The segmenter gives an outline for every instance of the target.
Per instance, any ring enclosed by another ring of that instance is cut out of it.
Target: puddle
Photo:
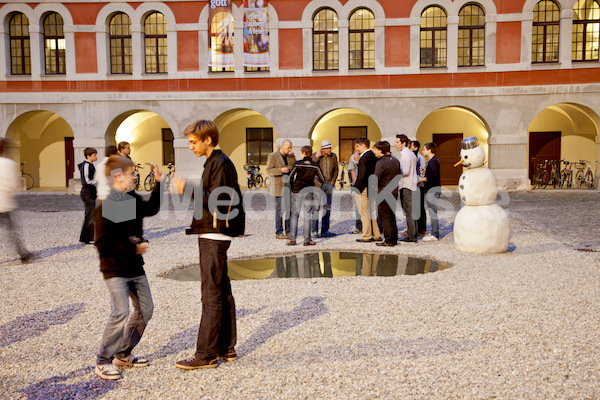
[[[434,272],[450,268],[450,265],[441,264],[435,261],[410,257],[401,255],[360,253],[348,252],[319,252],[267,258],[228,261],[229,276],[231,280],[282,278],[315,278],[319,277],[334,278],[353,276],[381,276],[414,275]],[[163,275],[167,278],[182,281],[200,281],[200,272],[198,264],[193,264]]]

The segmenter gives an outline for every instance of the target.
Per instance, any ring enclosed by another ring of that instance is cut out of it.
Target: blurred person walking
[[[348,163],[348,171],[350,175],[351,179],[350,185],[352,185],[356,180],[358,169],[359,153],[355,151],[350,157]],[[359,208],[356,206],[356,202],[353,202],[354,204],[353,208],[355,212],[355,226],[351,233],[354,234],[360,234],[362,231],[362,222],[360,216]]]
[[[116,146],[112,145],[106,147],[105,154],[105,158],[97,164],[96,169],[100,172],[96,175],[97,187],[97,200],[101,201],[105,200],[109,196],[111,189],[105,174],[106,163],[110,156],[119,154]]]
[[[10,159],[4,156],[9,144],[6,139],[0,139],[0,224],[6,226],[8,230],[8,236],[11,238],[13,246],[16,250],[22,262],[25,263],[31,260],[33,256],[27,249],[23,243],[19,227],[15,219],[14,212],[17,206],[15,198],[15,192],[20,188],[20,180],[18,167],[17,163]]]
[[[417,221],[417,235],[421,236],[425,235],[426,231],[426,219],[427,219],[425,211],[425,191],[423,183],[420,180],[417,186],[419,193],[419,204],[413,207],[420,209],[419,218]],[[420,171],[425,169],[427,162],[423,155],[419,154],[420,146],[421,146],[419,141],[415,140],[416,141],[411,141],[410,149],[417,157],[417,174],[419,178],[424,176]]]
[[[436,156],[437,146],[433,143],[425,143],[422,154],[428,159],[426,170],[424,172],[424,177],[420,178],[420,181],[424,183],[424,187],[426,194],[427,202],[431,224],[431,234],[425,236],[422,240],[426,242],[439,240],[439,218],[437,204],[441,194],[441,188],[440,165],[439,161]]]

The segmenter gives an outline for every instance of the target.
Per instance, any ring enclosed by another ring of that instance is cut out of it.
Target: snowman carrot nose
[[[458,161],[454,166],[455,167],[456,167],[462,164],[463,160],[462,159]]]

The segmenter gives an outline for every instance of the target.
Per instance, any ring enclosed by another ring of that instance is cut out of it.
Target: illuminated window
[[[373,69],[375,66],[375,19],[373,13],[366,9],[358,9],[351,15],[349,23],[349,69]]]
[[[145,73],[167,73],[167,41],[166,20],[162,13],[154,12],[147,16],[144,23],[144,35],[145,57]]]
[[[445,67],[447,58],[447,17],[444,10],[436,6],[426,8],[421,15],[420,44],[420,67],[424,68]]]
[[[536,4],[534,10],[532,40],[532,63],[557,63],[559,55],[559,33],[560,11],[556,3],[549,0],[542,0]]]
[[[339,67],[339,48],[338,25],[338,18],[336,13],[330,9],[322,9],[315,14],[313,21],[313,70],[337,70]]]
[[[599,61],[599,55],[600,19],[600,7],[598,2],[594,0],[579,0],[574,7],[575,14],[573,22],[572,43],[572,61]]]
[[[483,66],[485,54],[485,15],[482,9],[477,5],[466,5],[460,10],[459,15],[458,46],[458,66]]]
[[[109,26],[110,55],[111,63],[111,74],[132,74],[132,48],[131,25],[130,17],[123,13],[118,13],[113,16],[110,21]]]
[[[234,35],[233,24],[234,22],[232,14],[228,12],[217,12],[212,19],[209,35],[211,52],[210,56],[215,64],[218,63],[217,57],[221,54],[233,54],[234,44]],[[234,71],[234,67],[221,67],[209,66],[209,72],[229,72]]]
[[[17,13],[10,19],[9,24],[10,51],[11,59],[11,74],[16,75],[31,75],[31,70],[30,43],[29,31],[28,27],[29,23],[28,19],[23,13]]]
[[[273,152],[273,128],[246,128],[247,163],[253,162],[260,164],[266,164],[268,155]]]
[[[65,74],[65,53],[66,45],[63,28],[63,18],[57,13],[50,13],[45,17],[43,25],[44,27],[45,64],[45,74]]]

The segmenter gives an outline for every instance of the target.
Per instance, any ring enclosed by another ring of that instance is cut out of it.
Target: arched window
[[[373,13],[367,9],[358,9],[352,13],[349,23],[349,69],[373,69],[375,66],[375,19]]]
[[[60,14],[54,12],[47,15],[44,19],[43,25],[44,31],[45,65],[45,74],[65,74],[65,53],[66,45],[63,28],[63,20]]]
[[[109,25],[110,56],[111,62],[111,74],[132,74],[132,50],[131,21],[129,16],[124,13],[116,13],[111,19]]]
[[[315,15],[313,19],[313,70],[337,70],[339,67],[339,48],[338,25],[338,15],[331,9],[321,9]]]
[[[10,51],[11,59],[11,74],[16,75],[31,75],[31,70],[30,43],[29,28],[28,30],[29,23],[28,19],[23,13],[17,13],[10,19],[9,24]]]
[[[542,0],[536,4],[533,13],[532,52],[532,63],[557,63],[559,55],[559,34],[560,12],[558,5],[552,1],[548,0]]]
[[[234,30],[233,26],[234,22],[233,15],[228,12],[217,12],[212,19],[209,33],[210,47],[211,50],[210,55],[211,59],[209,63],[209,72],[226,72],[235,71],[233,66],[226,67],[216,66],[225,62],[227,57],[231,58],[231,64],[233,64],[234,44]]]
[[[575,13],[573,22],[572,43],[572,61],[599,61],[599,55],[600,19],[600,6],[597,0],[579,0],[576,4],[574,8]]]
[[[445,67],[447,58],[447,18],[446,13],[441,7],[433,6],[425,9],[421,15],[420,44],[420,68]]]
[[[471,4],[463,7],[459,13],[458,48],[458,66],[483,66],[485,55],[485,15],[483,9],[477,5]]]
[[[157,12],[153,12],[147,16],[144,22],[144,35],[145,57],[145,73],[167,73],[167,43],[166,20],[163,14]]]

